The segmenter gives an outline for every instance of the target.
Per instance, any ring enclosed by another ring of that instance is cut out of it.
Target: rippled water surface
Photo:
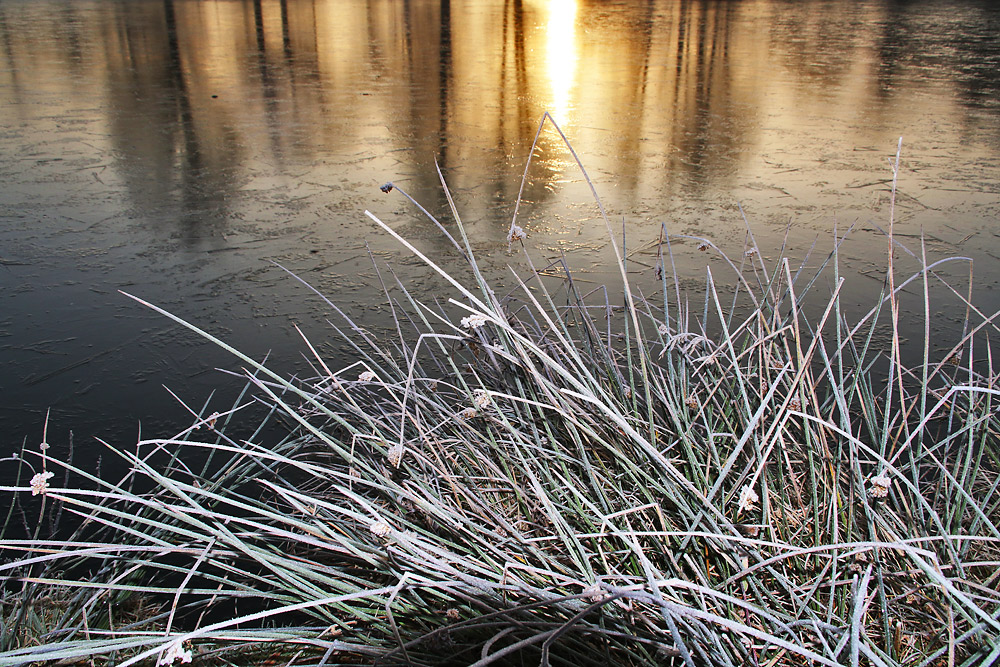
[[[471,0],[408,1],[4,0],[0,3],[0,403],[0,453],[40,441],[46,410],[51,409],[49,441],[63,448],[71,428],[79,444],[100,435],[117,443],[176,431],[187,418],[164,384],[197,409],[225,379],[212,369],[239,367],[232,359],[118,293],[129,291],[219,334],[253,357],[271,354],[289,372],[305,368],[295,322],[318,344],[333,339],[324,321],[330,310],[270,261],[297,272],[374,330],[387,320],[371,259],[392,265],[422,299],[452,296],[362,215],[369,209],[442,262],[455,261],[441,235],[398,191],[384,195],[378,186],[391,180],[453,227],[434,167],[438,162],[487,271],[503,276],[508,264],[523,269],[526,262],[505,241],[529,148],[544,112],[551,112],[584,163],[615,225],[626,233],[638,282],[651,277],[651,253],[663,223],[671,234],[705,236],[736,257],[744,251],[747,218],[766,262],[786,243],[793,258],[830,250],[834,233],[855,226],[843,249],[850,298],[870,302],[882,285],[891,175],[889,163],[903,137],[896,230],[917,253],[923,233],[930,260],[958,253],[975,259],[978,298],[986,310],[996,308],[1000,164],[1000,12],[989,2]],[[548,125],[539,140],[519,216],[535,263],[565,255],[582,279],[597,283],[613,279],[607,230],[565,145]],[[680,237],[674,246],[679,271],[693,283],[703,279],[708,256]],[[945,313],[933,325],[944,337],[955,324]],[[209,405],[222,410],[232,397],[223,391]],[[330,346],[331,364],[351,359]]]

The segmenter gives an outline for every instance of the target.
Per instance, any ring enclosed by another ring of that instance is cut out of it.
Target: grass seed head
[[[48,480],[54,476],[54,473],[46,471],[44,472],[35,474],[30,481],[31,492],[33,496],[43,495],[48,491],[49,487]]]
[[[184,648],[181,641],[175,641],[169,645],[157,662],[157,666],[165,666],[172,665],[174,662],[187,663],[192,663],[192,654],[190,650]]]
[[[744,485],[740,491],[739,495],[738,508],[739,513],[750,511],[758,501],[759,497],[755,490],[750,485]]]
[[[891,481],[887,475],[883,472],[877,476],[870,479],[871,486],[869,488],[869,494],[874,498],[886,498],[888,495]]]
[[[604,590],[600,585],[595,583],[584,588],[583,593],[586,600],[593,602],[597,602],[605,600],[612,596]]]
[[[461,327],[469,329],[477,329],[482,327],[489,322],[486,316],[479,314],[474,314],[461,318]]]
[[[388,538],[392,532],[392,528],[385,521],[375,521],[370,526],[370,531],[376,536],[383,539]]]
[[[489,393],[483,389],[476,389],[474,392],[474,403],[477,409],[486,410],[491,404],[491,399]]]
[[[386,456],[388,461],[393,467],[398,468],[404,455],[404,446],[400,443],[395,443],[388,451]]]
[[[518,240],[523,240],[527,238],[527,235],[523,228],[522,228],[516,224],[512,225],[508,235],[508,242],[511,243]]]

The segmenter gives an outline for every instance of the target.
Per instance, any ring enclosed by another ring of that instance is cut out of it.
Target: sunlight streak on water
[[[548,8],[548,19],[546,25],[546,69],[552,94],[551,113],[558,123],[563,124],[571,120],[571,114],[573,109],[571,95],[576,77],[578,54],[576,30],[577,0],[550,0]]]

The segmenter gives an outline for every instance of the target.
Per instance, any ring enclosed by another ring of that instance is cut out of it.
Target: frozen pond
[[[188,418],[162,384],[198,408],[224,380],[213,368],[237,368],[233,360],[118,293],[126,289],[220,335],[251,356],[272,354],[286,372],[303,368],[294,321],[319,345],[329,339],[323,304],[267,260],[296,271],[373,329],[386,317],[369,255],[392,264],[420,295],[432,298],[439,285],[362,214],[369,209],[444,262],[454,256],[436,229],[398,193],[382,194],[378,186],[390,180],[449,221],[434,165],[438,160],[483,263],[497,275],[526,263],[505,241],[527,154],[544,111],[549,111],[574,144],[614,219],[624,224],[634,249],[656,240],[663,222],[671,233],[704,236],[738,255],[746,239],[741,204],[766,259],[775,255],[787,230],[791,256],[831,246],[834,230],[857,225],[845,246],[852,299],[881,290],[891,173],[888,161],[903,136],[897,230],[916,251],[923,232],[930,258],[959,254],[975,258],[979,301],[987,311],[997,308],[1000,192],[1000,10],[988,2],[600,0],[301,0],[5,0],[0,3],[0,402],[0,453],[39,443],[45,414],[51,408],[49,441],[62,448],[72,428],[79,446],[99,435],[117,443],[175,432]],[[585,279],[600,283],[612,275],[606,230],[565,147],[550,127],[543,133],[519,218],[536,264],[564,253]],[[694,281],[703,277],[706,255],[679,241],[678,262]],[[955,321],[944,315],[934,326],[946,333]],[[212,406],[223,410],[233,396],[222,392]],[[640,252],[632,268],[649,275]]]

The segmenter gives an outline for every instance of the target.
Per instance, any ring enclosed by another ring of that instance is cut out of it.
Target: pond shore
[[[966,301],[969,286],[945,282],[929,262],[916,275],[895,275],[893,250],[887,252],[886,288],[863,317],[850,320],[842,308],[838,248],[823,261],[819,273],[835,277],[819,309],[805,305],[826,282],[794,269],[786,258],[765,261],[749,232],[745,248],[697,299],[682,293],[666,232],[656,252],[660,291],[646,296],[631,290],[622,247],[615,246],[623,284],[585,293],[565,266],[539,267],[515,291],[501,293],[483,278],[464,227],[433,222],[469,264],[464,275],[444,271],[376,215],[372,222],[440,276],[440,299],[422,303],[380,266],[396,335],[378,339],[333,304],[332,330],[357,354],[354,363],[331,369],[319,345],[303,338],[315,375],[290,378],[156,305],[132,298],[237,357],[245,389],[229,411],[206,413],[192,406],[192,423],[171,437],[147,439],[130,448],[108,447],[131,471],[120,481],[103,480],[33,447],[19,454],[32,474],[2,492],[36,533],[33,540],[5,540],[2,666],[57,660],[69,665],[98,655],[109,664],[227,664],[276,655],[283,664],[507,664],[512,661],[583,665],[878,665],[991,664],[1000,656],[1000,461],[998,379],[988,343],[994,320]],[[898,320],[915,293],[929,323],[932,288],[967,306],[962,342],[939,355],[925,339],[921,364],[903,365]],[[83,520],[65,539],[42,540],[40,531],[64,513]],[[247,407],[262,405],[269,414],[246,429]],[[720,298],[722,280],[735,284],[733,301]],[[514,218],[508,240],[518,247],[523,232]],[[885,348],[871,343],[883,327],[890,331]],[[890,216],[885,247],[896,248]],[[710,239],[701,238],[705,253],[719,252]]]

